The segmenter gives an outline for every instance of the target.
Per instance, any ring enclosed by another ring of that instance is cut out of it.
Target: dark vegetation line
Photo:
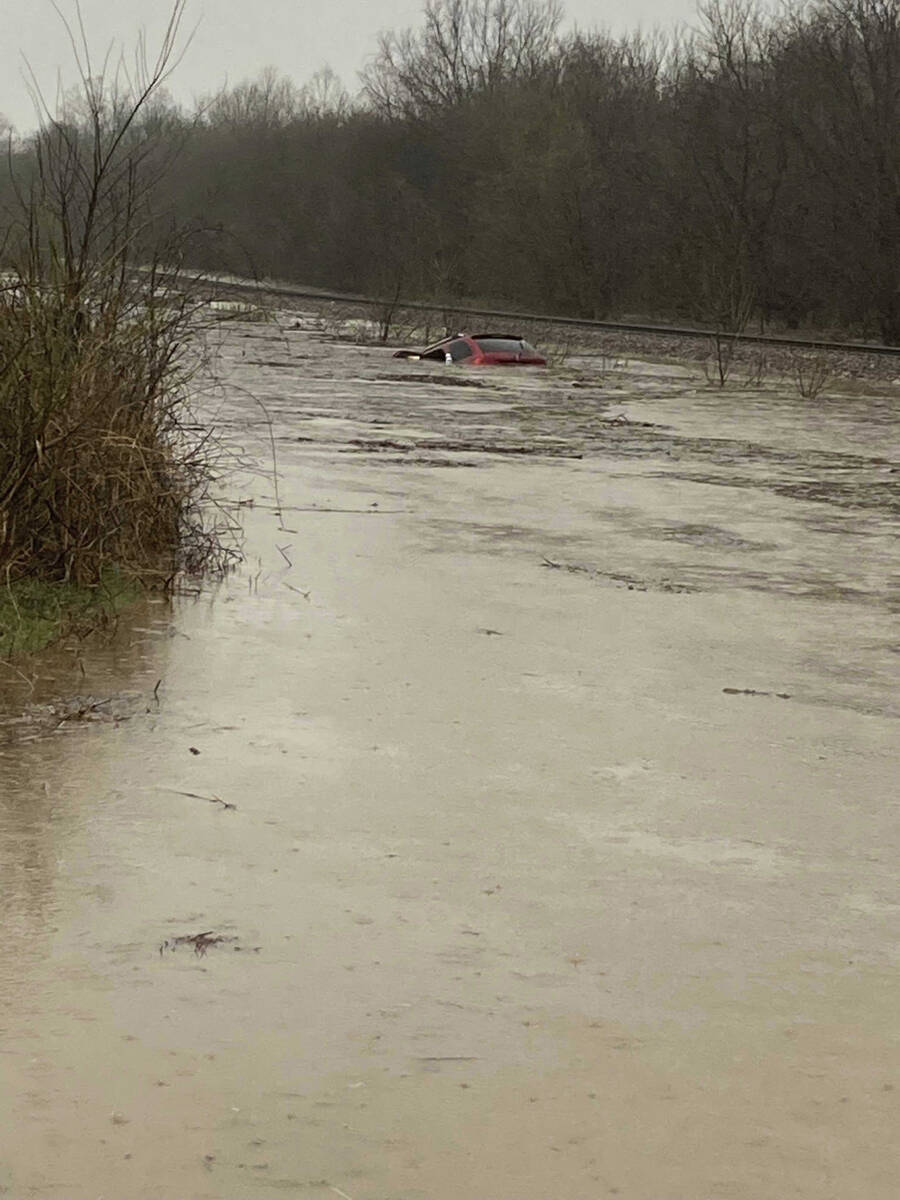
[[[900,4],[895,0],[793,0],[773,13],[747,0],[709,0],[700,6],[693,31],[681,35],[564,33],[556,0],[428,0],[418,28],[382,36],[354,98],[326,71],[304,86],[268,71],[185,112],[159,92],[140,117],[159,161],[178,154],[178,169],[156,183],[152,203],[159,232],[189,226],[194,232],[179,261],[200,269],[284,280],[391,301],[406,296],[451,307],[555,313],[571,318],[712,327],[716,330],[900,343]],[[35,144],[27,138],[13,147],[21,171],[34,159]],[[70,104],[61,124],[69,131],[84,127],[84,112]]]

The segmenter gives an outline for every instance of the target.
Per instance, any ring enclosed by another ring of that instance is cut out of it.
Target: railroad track
[[[827,340],[762,334],[734,333],[694,327],[607,321],[546,314],[508,311],[464,305],[454,305],[403,300],[392,305],[397,310],[439,312],[494,321],[549,324],[566,327],[673,337],[708,339],[717,337],[727,341],[803,349],[890,356],[900,356],[900,347],[866,342],[836,342]],[[386,301],[357,295],[265,282],[241,281],[208,276],[209,283],[215,283],[224,290],[240,293],[349,304],[371,307],[385,307]]]

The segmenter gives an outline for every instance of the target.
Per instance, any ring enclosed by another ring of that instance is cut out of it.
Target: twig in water
[[[237,805],[230,803],[224,801],[216,795],[208,796],[178,789],[164,787],[159,789],[180,796],[202,800],[214,804],[222,805],[223,810],[237,811]]]
[[[95,712],[100,708],[110,703],[114,698],[110,697],[104,700],[96,701],[87,705],[81,706],[74,710],[61,716],[56,727],[57,729],[68,721],[84,719],[89,714]]]
[[[288,564],[291,568],[293,565],[292,561],[289,558],[286,551],[291,548],[292,544],[288,544],[286,547],[276,546],[279,552]]]
[[[278,481],[279,477],[276,448],[272,418],[266,406],[254,392],[244,388],[236,389],[250,398],[261,410],[264,415],[271,447],[273,492],[275,501],[274,512],[282,519],[282,509]],[[283,519],[280,527],[283,528]]]
[[[337,1195],[345,1200],[352,1200],[352,1198],[345,1192],[338,1188],[334,1186],[330,1186],[330,1190]]]
[[[309,603],[311,592],[310,590],[304,591],[285,581],[283,581],[286,587],[300,595]]]
[[[2,660],[0,663],[1,666],[9,670],[25,683],[28,687],[31,694],[35,689],[35,683],[37,676],[30,677],[25,674],[15,664],[8,661]]]

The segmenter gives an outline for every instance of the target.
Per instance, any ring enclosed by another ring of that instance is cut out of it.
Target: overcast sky
[[[419,25],[424,0],[188,0],[185,32],[197,26],[194,38],[169,88],[177,100],[189,104],[195,97],[255,75],[268,64],[302,84],[325,63],[335,70],[351,93],[357,89],[356,74],[373,51],[379,30]],[[0,49],[0,110],[22,133],[35,125],[34,110],[23,76],[27,59],[48,99],[55,97],[60,69],[65,86],[74,80],[64,29],[50,0],[0,0],[4,28]],[[100,58],[112,40],[131,49],[140,28],[146,29],[151,46],[156,47],[171,6],[168,0],[80,0],[90,45]],[[566,0],[567,24],[584,28],[605,27],[617,33],[638,27],[666,26],[693,20],[696,0]],[[70,17],[74,12],[74,0],[57,0],[59,8]]]

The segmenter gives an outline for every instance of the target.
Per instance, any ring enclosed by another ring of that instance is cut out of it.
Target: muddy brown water
[[[688,368],[574,360],[549,372],[488,372],[464,389],[411,363],[408,374],[383,350],[331,342],[301,317],[281,328],[236,325],[220,337],[221,393],[204,401],[244,456],[227,494],[244,521],[246,560],[240,572],[198,598],[134,608],[112,641],[46,655],[27,679],[5,668],[0,680],[0,1196],[59,1200],[307,1197],[364,1200],[887,1200],[900,1194],[898,1005],[898,488],[896,399],[832,396],[811,405],[785,390],[716,393]]]

